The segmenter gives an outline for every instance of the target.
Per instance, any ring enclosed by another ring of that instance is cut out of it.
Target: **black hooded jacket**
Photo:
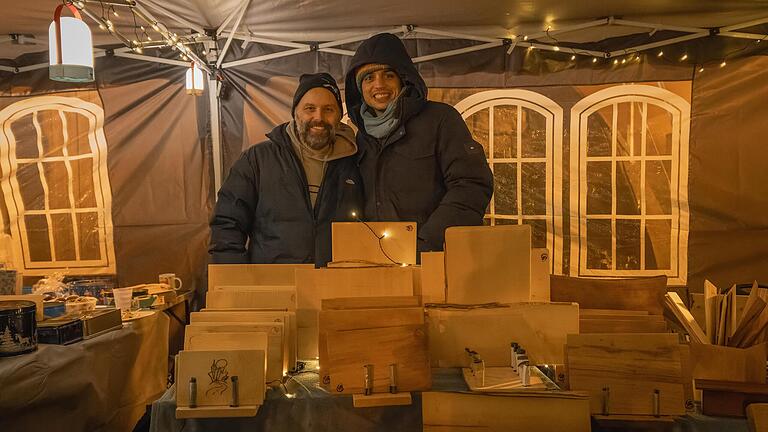
[[[354,155],[328,162],[314,209],[310,199],[305,172],[286,131],[286,123],[273,129],[267,136],[269,140],[255,145],[245,151],[232,167],[228,177],[221,187],[211,223],[211,241],[209,249],[213,263],[313,263],[321,267],[331,260],[331,221],[353,221],[352,212],[361,213],[362,196],[361,183]]]
[[[418,251],[443,250],[445,229],[450,226],[480,225],[493,191],[493,179],[481,145],[474,141],[460,114],[450,105],[427,100],[427,88],[400,40],[392,34],[379,34],[362,43],[353,57],[345,79],[345,97],[348,114],[359,130],[357,136],[359,168],[363,179],[366,218],[375,221],[416,221],[418,225]],[[399,75],[406,90],[399,102],[399,124],[388,137],[377,139],[366,132],[360,110],[364,100],[356,84],[356,69],[369,62],[390,65]]]

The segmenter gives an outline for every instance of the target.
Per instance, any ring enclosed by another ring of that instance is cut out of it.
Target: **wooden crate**
[[[664,311],[664,296],[667,292],[666,277],[662,276],[626,279],[590,279],[551,275],[551,302],[577,302],[582,309],[612,309],[645,311],[654,315],[662,315]]]
[[[510,342],[516,342],[525,348],[532,363],[537,364],[565,364],[564,345],[568,334],[578,333],[578,306],[574,303],[514,303],[506,307],[469,309],[427,308],[428,331],[431,363],[433,367],[468,367],[468,360],[465,351],[467,347],[477,352],[485,361],[487,367],[508,366],[510,355]]]
[[[599,414],[622,415],[654,415],[654,392],[659,391],[659,415],[681,415],[685,413],[685,399],[681,356],[677,334],[583,334],[581,335],[568,335],[566,349],[568,377],[571,390],[588,391],[590,396],[591,413]],[[604,389],[608,389],[608,408],[604,407]]]

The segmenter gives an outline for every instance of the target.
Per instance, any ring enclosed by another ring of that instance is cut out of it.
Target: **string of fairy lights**
[[[184,61],[196,60],[207,55],[207,50],[203,42],[210,39],[206,35],[192,34],[184,36],[172,31],[153,18],[147,16],[138,6],[135,0],[85,0],[63,0],[64,3],[72,4],[87,14],[98,23],[100,29],[114,35],[135,53],[142,54],[145,49],[169,47],[177,52],[180,59]],[[684,42],[657,48],[638,50],[631,48],[624,50],[624,54],[611,56],[609,52],[587,50],[568,44],[563,44],[554,34],[555,30],[548,24],[544,31],[534,34],[513,34],[504,39],[509,55],[521,40],[527,46],[528,53],[538,50],[564,55],[561,61],[569,61],[576,66],[580,57],[591,58],[591,64],[595,67],[618,67],[642,63],[645,57],[655,56],[655,61],[664,61],[669,63],[690,64],[699,74],[713,66],[723,68],[727,66],[728,61],[740,53],[763,42],[768,36],[758,39],[749,40],[741,47],[730,51],[713,59],[694,58],[687,49],[690,45]],[[127,8],[130,15],[130,20],[121,20],[121,27],[132,28],[133,37],[129,38],[118,30],[113,20],[122,17],[116,5]],[[648,34],[648,41],[652,40],[655,30]],[[94,10],[87,9],[85,4],[94,6]],[[672,52],[678,53],[673,56]]]

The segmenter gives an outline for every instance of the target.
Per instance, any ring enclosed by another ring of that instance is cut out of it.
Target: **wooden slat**
[[[766,383],[766,344],[760,344],[747,349],[719,346],[717,345],[690,343],[692,369],[692,379],[699,379],[762,383]]]
[[[445,303],[446,299],[445,261],[444,252],[421,252],[421,279],[422,295],[424,303]]]
[[[485,361],[487,367],[509,365],[509,348],[511,342],[517,342],[527,350],[531,362],[535,364],[564,364],[564,345],[567,334],[578,333],[578,305],[571,303],[519,303],[503,308],[460,310],[444,308],[427,308],[429,334],[430,356],[433,367],[467,367],[468,361],[464,348],[468,347],[478,352]]]
[[[590,333],[663,333],[667,331],[666,324],[664,321],[650,320],[644,320],[596,319],[579,319],[579,331],[581,334]]]
[[[533,248],[531,251],[531,274],[530,297],[530,301],[545,302],[550,302],[550,271],[551,267],[549,250],[545,248]]]
[[[745,408],[749,405],[755,403],[764,403],[768,402],[768,384],[744,383],[726,381],[706,380],[695,380],[696,388],[702,390],[702,413],[706,415],[715,416],[731,416],[746,417],[746,412]]]
[[[234,309],[253,308],[271,310],[283,310],[296,311],[296,289],[292,286],[281,286],[261,287],[249,286],[241,289],[236,287],[229,286],[225,286],[225,288],[208,291],[206,295],[206,307],[220,309]]]
[[[715,335],[717,328],[717,320],[718,316],[716,307],[717,303],[717,296],[718,290],[716,286],[709,281],[705,279],[704,288],[704,301],[705,323],[705,332],[709,343],[715,343]]]
[[[495,302],[509,303],[530,301],[531,247],[531,229],[529,225],[502,225],[504,226],[464,227],[448,227],[445,233],[445,266],[447,286],[446,299],[447,303],[473,304]]]
[[[663,299],[666,292],[666,276],[661,276],[644,278],[622,279],[590,279],[551,275],[551,302],[577,302],[581,308],[590,309],[612,309],[646,311],[652,314],[659,315],[663,314],[664,304]]]
[[[567,365],[571,390],[581,390],[589,392],[591,397],[591,412],[598,414],[603,413],[603,388],[610,389],[608,414],[633,415],[654,415],[654,391],[659,389],[660,415],[680,415],[685,413],[684,393],[680,352],[678,345],[678,336],[674,334],[588,334],[586,335],[568,335],[567,344]]]
[[[708,339],[706,335],[684,304],[682,300],[676,292],[670,292],[666,294],[665,304],[683,326],[690,336],[693,341],[700,343],[708,343]]]
[[[315,266],[311,264],[210,264],[208,267],[208,286],[209,290],[214,290],[216,286],[223,285],[235,286],[240,285],[295,286],[295,271],[298,269],[311,269]]]
[[[421,306],[421,298],[417,296],[384,296],[382,297],[356,297],[334,298],[325,298],[321,300],[321,306],[322,310],[333,310],[390,308],[417,307]]]

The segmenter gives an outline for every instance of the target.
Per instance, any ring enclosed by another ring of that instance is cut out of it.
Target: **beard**
[[[304,123],[298,120],[298,129],[301,140],[304,143],[314,150],[319,150],[333,143],[335,139],[335,128],[331,125],[322,121],[312,121]],[[323,127],[323,131],[319,132],[310,129],[317,126]]]

